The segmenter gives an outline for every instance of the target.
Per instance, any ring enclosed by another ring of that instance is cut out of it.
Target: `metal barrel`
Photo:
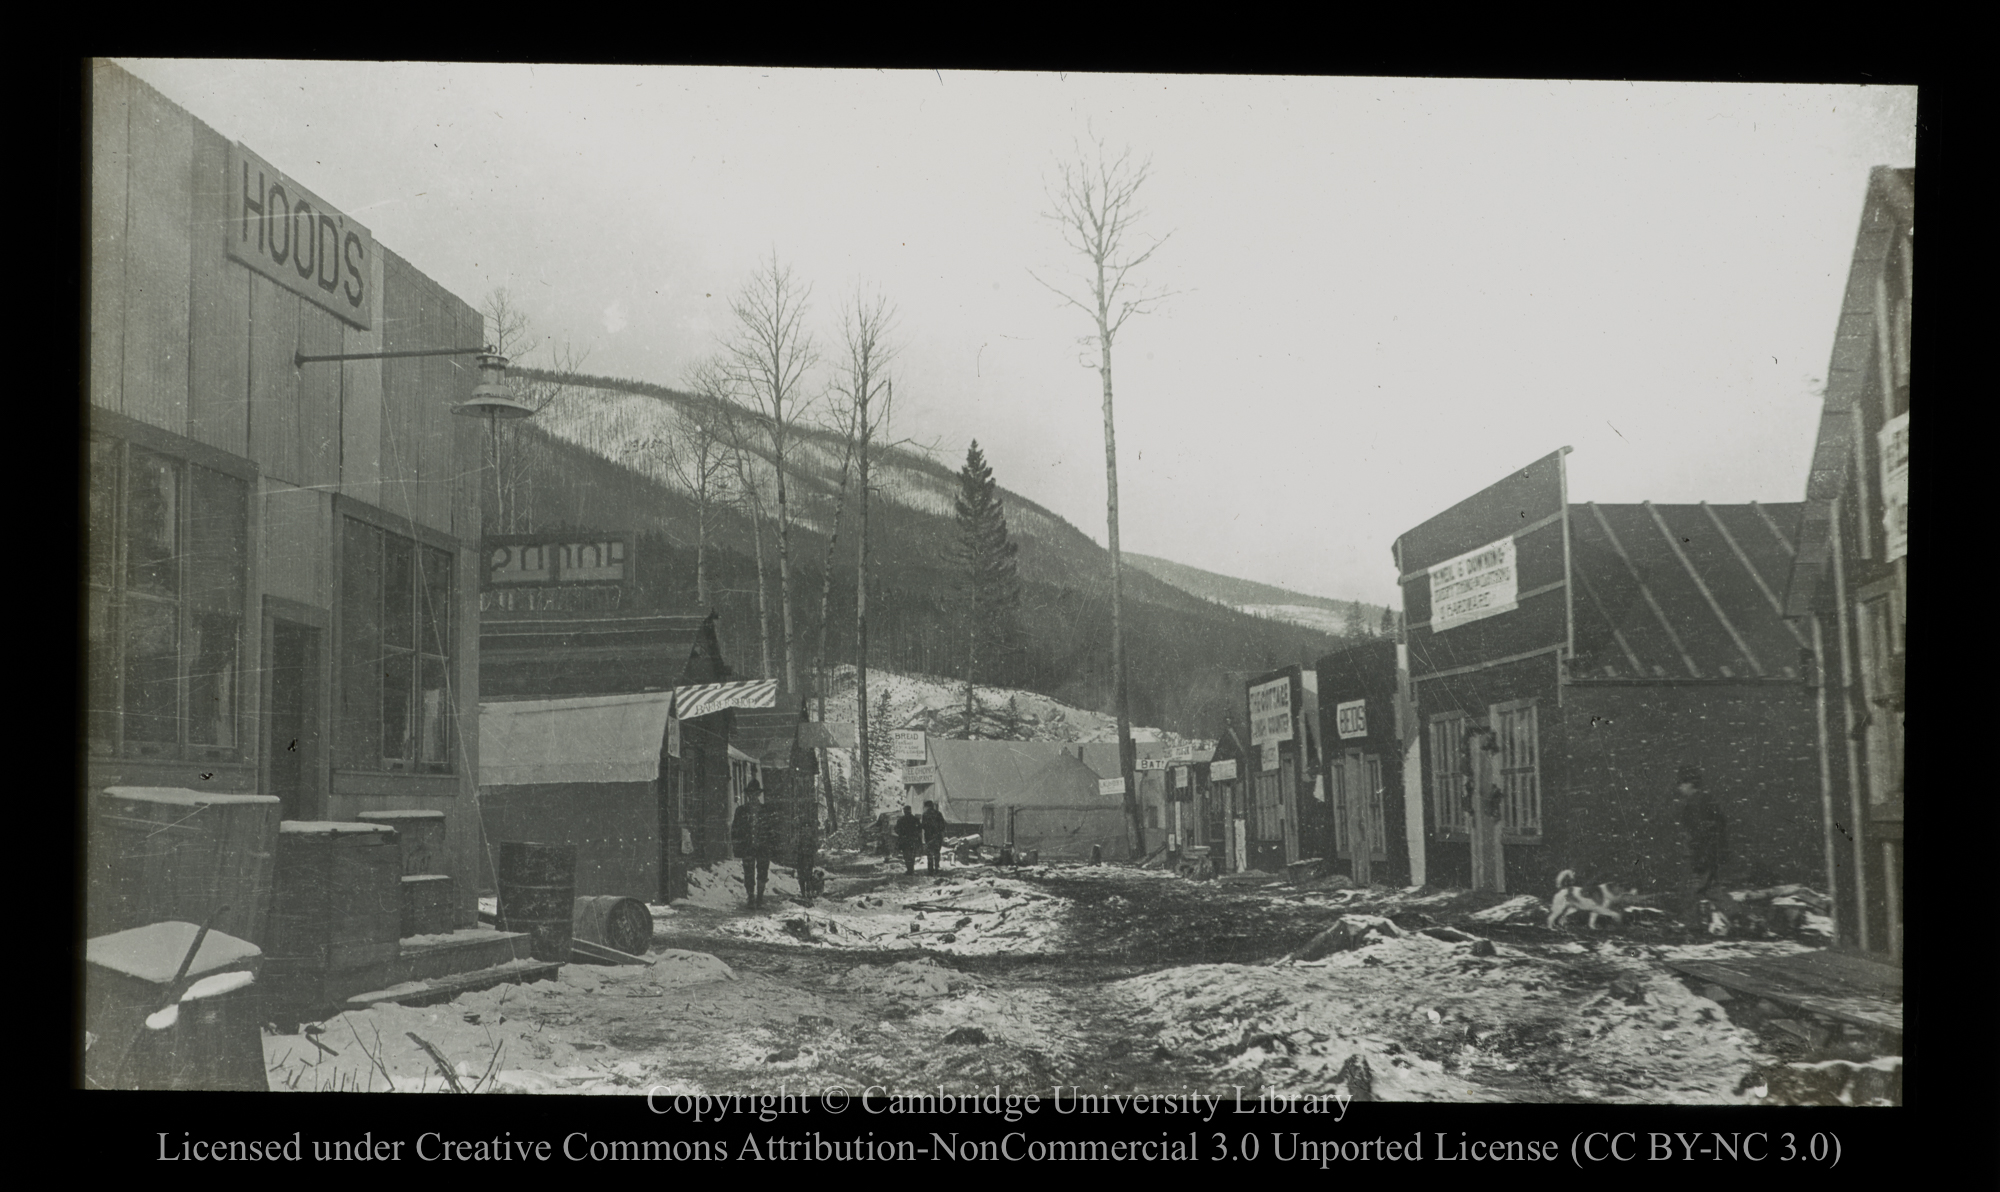
[[[567,963],[570,958],[574,901],[576,849],[573,845],[524,842],[503,842],[498,845],[496,876],[499,929],[529,934],[531,954],[535,959]]]

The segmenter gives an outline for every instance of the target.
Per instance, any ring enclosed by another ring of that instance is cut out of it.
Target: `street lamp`
[[[500,530],[504,509],[504,503],[497,424],[500,419],[518,419],[531,416],[537,412],[535,407],[522,400],[505,383],[507,357],[488,351],[481,351],[478,363],[480,378],[469,399],[453,407],[453,414],[473,416],[484,414],[488,422],[495,481],[494,530]]]

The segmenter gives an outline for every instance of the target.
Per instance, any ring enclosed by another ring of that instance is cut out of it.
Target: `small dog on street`
[[[1551,899],[1551,911],[1547,925],[1551,930],[1572,914],[1580,912],[1588,914],[1590,927],[1596,930],[1600,916],[1622,924],[1624,916],[1616,907],[1633,899],[1634,891],[1610,882],[1588,887],[1576,885],[1574,871],[1565,869],[1557,877],[1557,888]]]

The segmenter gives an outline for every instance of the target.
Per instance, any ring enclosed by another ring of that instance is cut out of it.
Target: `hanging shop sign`
[[[1336,726],[1338,735],[1342,739],[1364,738],[1368,735],[1365,699],[1338,703],[1336,707]]]
[[[938,781],[938,772],[935,764],[906,764],[904,771],[904,784],[910,786],[934,784]]]
[[[1121,777],[1100,779],[1098,783],[1099,792],[1101,796],[1121,795],[1125,793],[1126,787],[1125,779]]]
[[[1233,781],[1238,777],[1237,771],[1238,767],[1237,759],[1231,758],[1210,763],[1209,778],[1211,782]]]
[[[666,736],[668,756],[677,759],[681,757],[681,724],[678,716],[670,714],[667,723]]]
[[[487,588],[517,588],[525,586],[624,585],[630,580],[631,544],[626,536],[595,536],[580,539],[574,536],[508,535],[485,537],[484,545],[488,561],[486,584]]]
[[[1518,591],[1515,539],[1508,536],[1428,569],[1430,589],[1430,628],[1433,633],[1516,609]]]
[[[374,328],[377,298],[370,282],[375,248],[370,230],[283,174],[241,144],[231,144],[225,186],[227,209],[224,227],[227,256],[362,330]]]
[[[1890,562],[1907,556],[1908,488],[1909,467],[1908,432],[1909,415],[1907,411],[1884,424],[1878,434],[1879,454],[1881,460],[1884,528],[1886,535],[1886,558]]]
[[[926,733],[921,730],[895,730],[892,734],[892,747],[896,760],[919,762],[927,761]]]
[[[1291,695],[1291,680],[1287,675],[1271,681],[1251,686],[1248,692],[1251,744],[1257,745],[1293,739]]]
[[[1260,770],[1267,773],[1278,770],[1280,766],[1280,750],[1278,742],[1272,741],[1264,743],[1261,747],[1261,761]]]
[[[1134,768],[1139,771],[1160,770],[1165,770],[1169,768],[1169,759],[1165,757],[1156,757],[1152,758],[1140,758],[1136,760]]]

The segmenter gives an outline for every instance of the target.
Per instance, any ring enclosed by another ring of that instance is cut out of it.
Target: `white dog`
[[[1601,916],[1622,923],[1623,915],[1616,909],[1617,905],[1630,901],[1633,896],[1632,890],[1610,883],[1587,887],[1576,885],[1574,871],[1566,869],[1559,874],[1557,888],[1551,900],[1551,911],[1547,926],[1552,929],[1573,913],[1583,912],[1589,915],[1589,925],[1594,931]]]

